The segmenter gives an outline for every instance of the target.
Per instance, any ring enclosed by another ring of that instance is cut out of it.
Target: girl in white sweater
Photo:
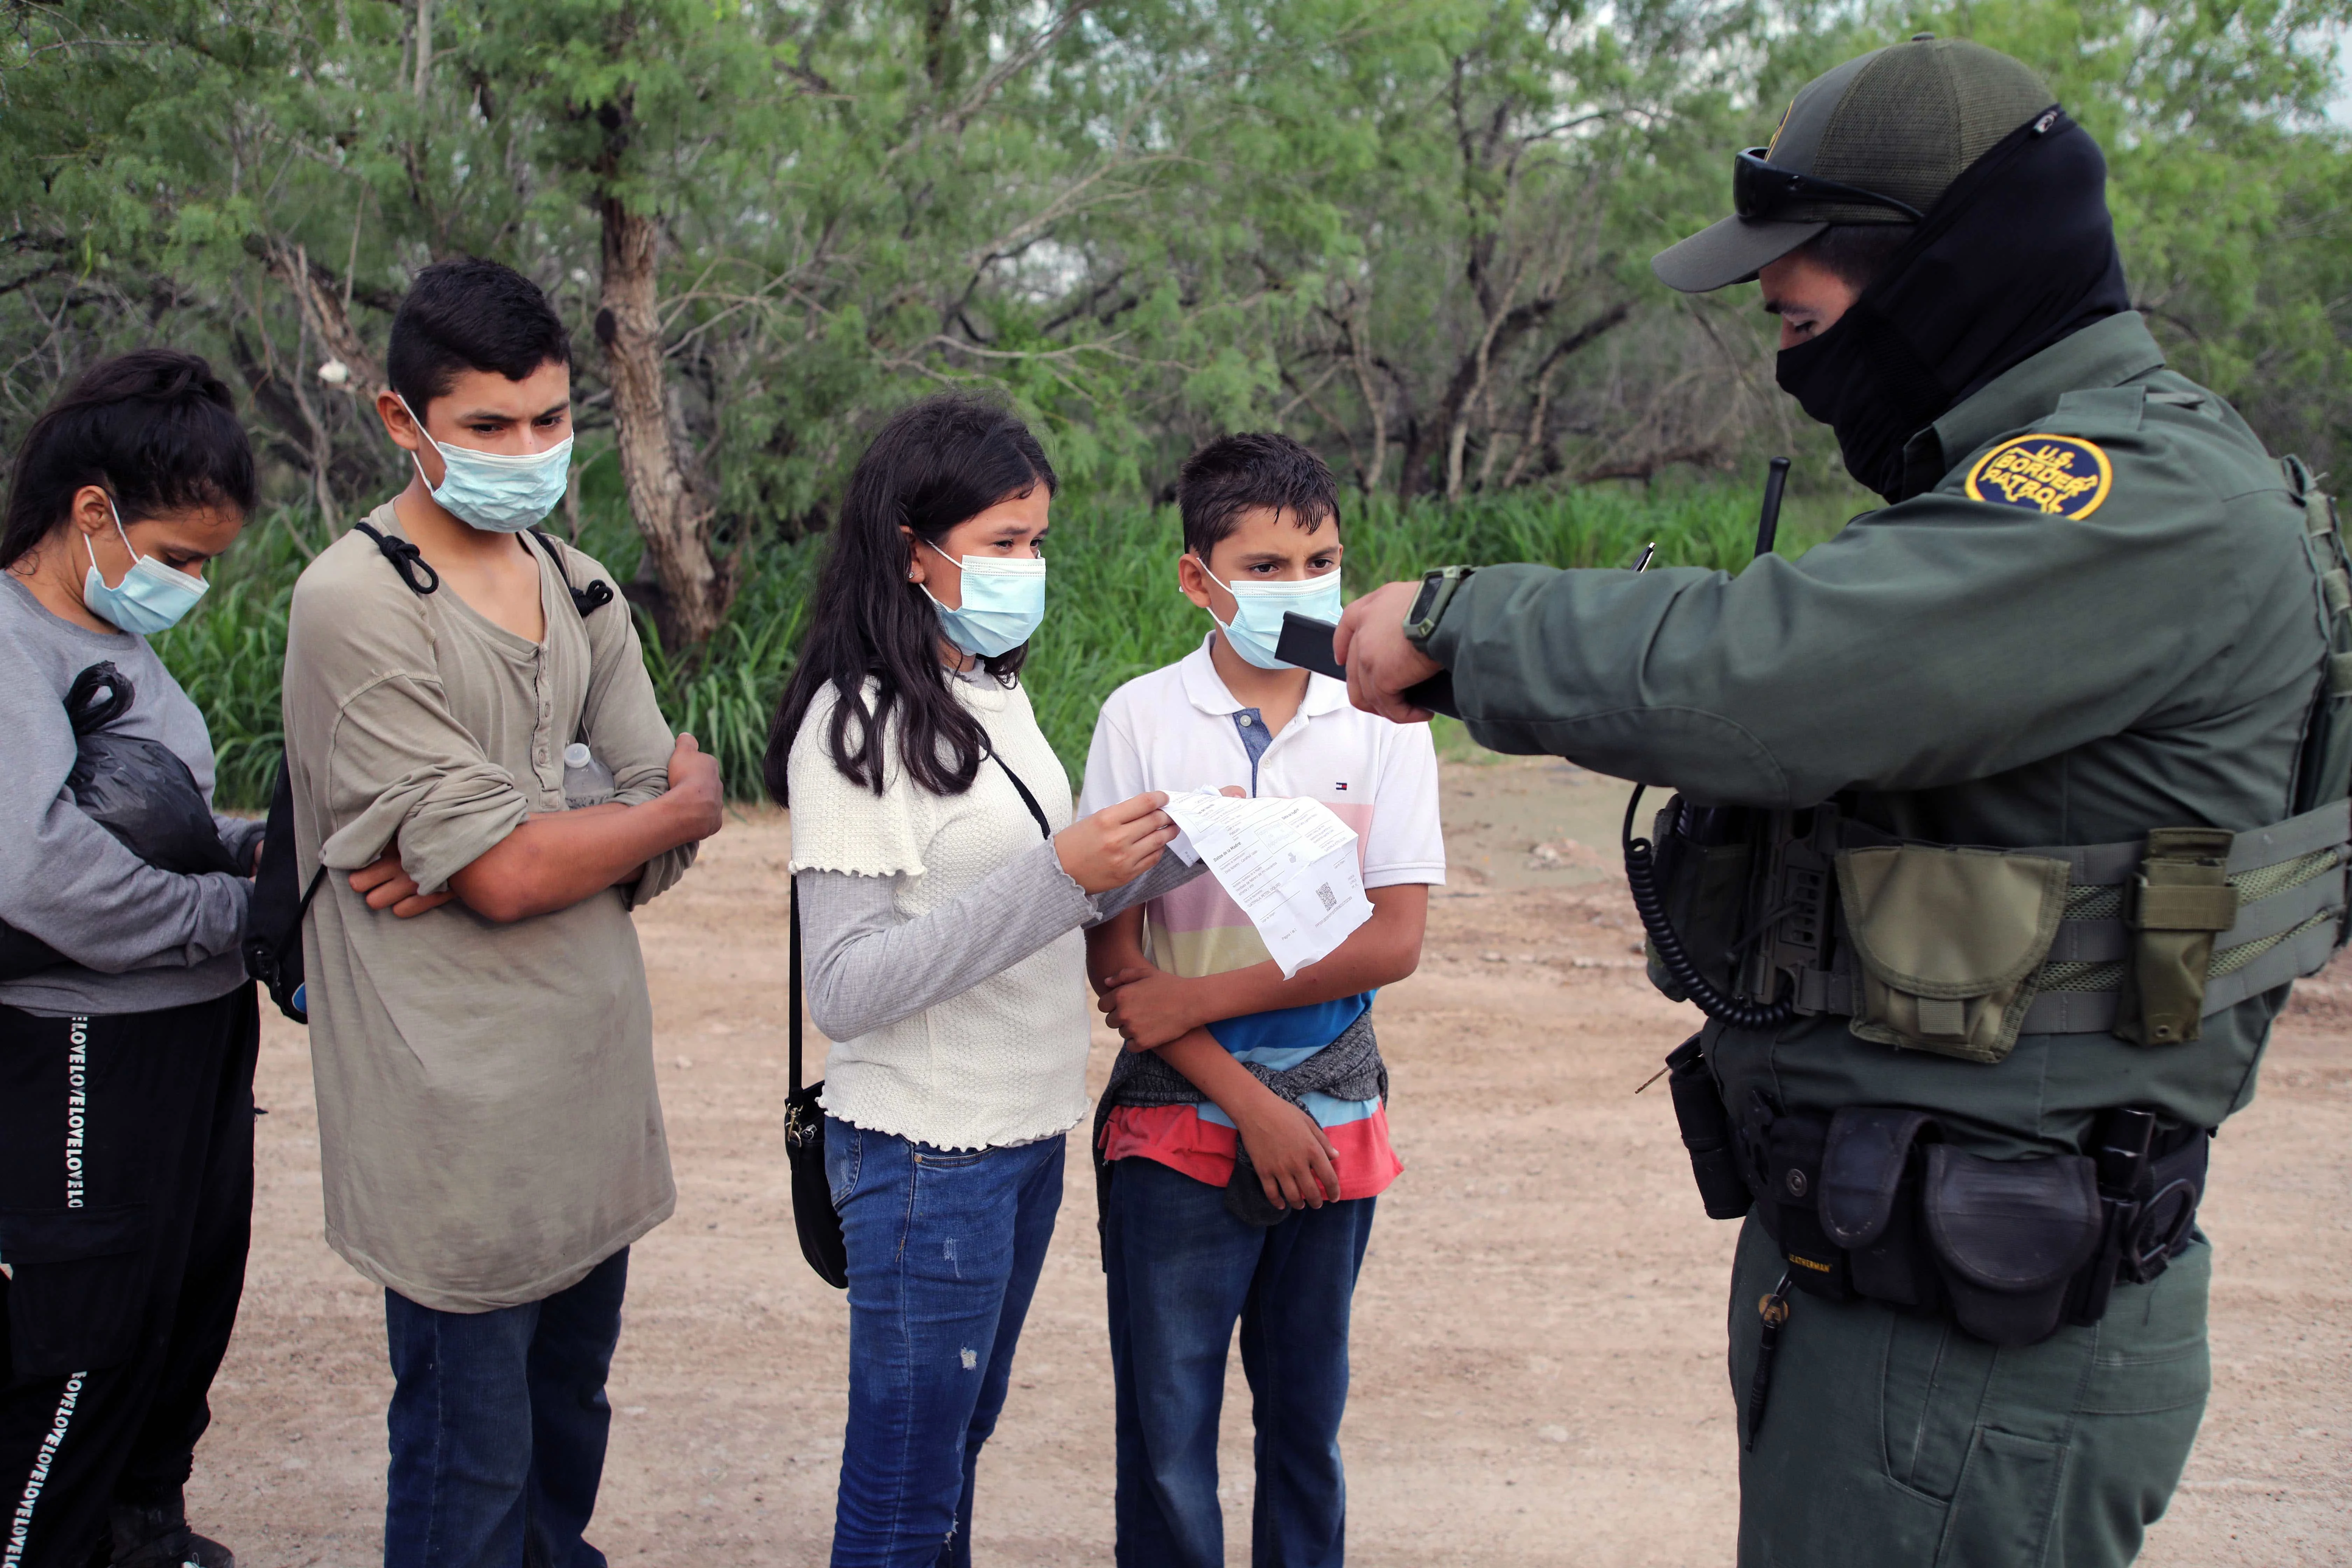
[[[1076,821],[1065,772],[1038,727],[1017,673],[1045,605],[1043,544],[1055,476],[1031,433],[1009,413],[966,398],[940,397],[909,406],[883,427],[852,475],[800,662],[781,706],[766,763],[770,792],[793,810],[793,873],[803,910],[811,1019],[832,1041],[824,1099],[826,1171],[846,1243],[852,1321],[849,1410],[831,1562],[839,1568],[969,1563],[974,1465],[1005,1397],[1013,1352],[1061,1199],[1066,1132],[1083,1119],[1089,1024],[1082,929],[1191,875],[1162,849],[1176,835],[1155,792]]]

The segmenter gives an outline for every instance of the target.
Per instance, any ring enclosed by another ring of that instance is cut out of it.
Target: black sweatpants
[[[209,1415],[206,1394],[229,1340],[245,1276],[253,1185],[253,1080],[259,1028],[255,987],[247,984],[212,1002],[139,1014],[50,1019],[0,1006],[0,1568],[81,1568],[107,1562],[110,1504],[163,1501],[185,1481]]]

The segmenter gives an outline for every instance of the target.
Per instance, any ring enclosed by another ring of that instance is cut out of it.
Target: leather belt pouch
[[[2076,1154],[1994,1162],[1938,1143],[1927,1149],[1922,1208],[1925,1223],[1957,1318],[1963,1330],[1999,1347],[2031,1345],[2049,1337],[2059,1327],[2071,1278],[2098,1248],[2105,1223],[2093,1160]]]

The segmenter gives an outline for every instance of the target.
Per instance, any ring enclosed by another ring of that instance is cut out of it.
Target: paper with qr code
[[[1205,859],[1213,874],[1251,921],[1286,979],[1329,954],[1373,913],[1363,887],[1354,830],[1320,803],[1308,799],[1237,797],[1205,792],[1171,795],[1166,811],[1183,832],[1171,847],[1187,862]]]

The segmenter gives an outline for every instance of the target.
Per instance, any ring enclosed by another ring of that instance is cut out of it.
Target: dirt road
[[[1434,905],[1423,971],[1381,998],[1381,1039],[1393,1070],[1392,1127],[1408,1171],[1382,1205],[1356,1309],[1356,1381],[1347,1427],[1352,1561],[1366,1565],[1728,1563],[1736,1502],[1732,1409],[1722,1366],[1724,1290],[1732,1229],[1702,1217],[1663,1092],[1631,1095],[1690,1023],[1642,980],[1632,910],[1610,868],[1622,788],[1554,763],[1448,764],[1446,813],[1456,879]],[[796,1256],[782,1150],[785,824],[765,815],[730,824],[688,881],[641,915],[680,1196],[677,1215],[637,1247],[612,1396],[619,1411],[595,1539],[618,1563],[822,1563],[843,1412],[845,1308]],[[2142,1560],[2151,1565],[2339,1563],[2352,1557],[2352,969],[2306,985],[2272,1049],[2261,1097],[2220,1139],[2206,1224],[2218,1247],[2212,1407],[2181,1491]],[[259,1200],[249,1289],[191,1493],[192,1513],[254,1568],[377,1563],[386,1394],[381,1300],[321,1243],[316,1131],[303,1033],[274,1018],[264,1035]],[[1015,1368],[1013,1398],[982,1466],[976,1554],[988,1564],[1100,1564],[1110,1561],[1110,1388],[1089,1190],[1074,1144],[1063,1220]],[[1235,1371],[1223,1446],[1230,1539],[1246,1562],[1248,1405]],[[1097,1082],[1113,1047],[1097,1036]]]

